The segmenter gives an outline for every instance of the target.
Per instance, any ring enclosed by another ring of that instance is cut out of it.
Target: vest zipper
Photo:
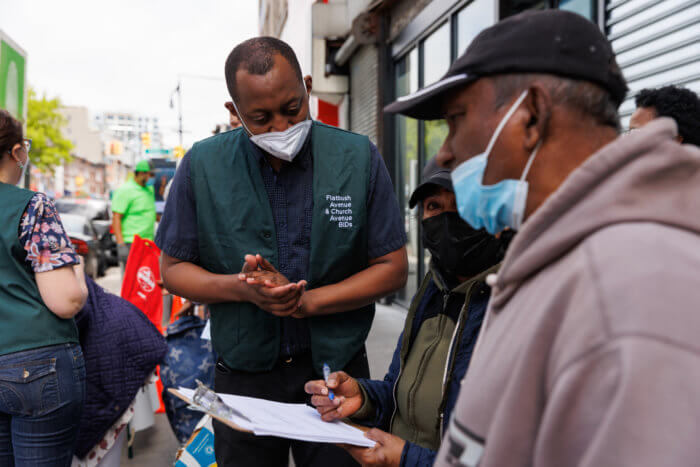
[[[389,433],[392,433],[393,429],[393,424],[397,410],[397,388],[403,369],[399,361],[400,366],[398,374],[394,384],[392,392],[394,407],[390,421],[389,429]]]
[[[451,356],[454,346],[455,340],[459,330],[463,317],[467,301],[463,307],[456,324],[453,333],[448,351],[447,358],[443,375],[442,386],[442,399],[444,400],[446,393],[446,384],[447,376],[450,364],[452,360]],[[439,415],[440,423],[440,444],[443,440],[444,430],[444,413],[445,411],[443,407]],[[447,300],[446,299],[445,304],[446,306]]]

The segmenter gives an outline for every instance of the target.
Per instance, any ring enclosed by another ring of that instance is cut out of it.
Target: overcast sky
[[[167,145],[177,144],[177,113],[169,107],[171,93],[177,85],[178,74],[190,74],[220,78],[220,81],[182,77],[183,109],[186,145],[210,135],[215,124],[227,121],[228,115],[222,104],[229,98],[223,79],[223,68],[226,57],[235,44],[258,34],[258,0],[122,0],[118,1],[90,0],[0,0],[0,28],[28,53],[28,82],[40,93],[60,97],[65,105],[86,106],[91,112],[122,111],[159,117]]]

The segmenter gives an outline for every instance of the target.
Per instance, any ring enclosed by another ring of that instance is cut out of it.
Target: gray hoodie
[[[676,124],[662,117],[629,136],[622,136],[593,155],[570,176],[525,223],[511,245],[495,283],[481,338],[463,384],[448,433],[441,448],[436,465],[497,466],[700,466],[700,148],[675,142]]]

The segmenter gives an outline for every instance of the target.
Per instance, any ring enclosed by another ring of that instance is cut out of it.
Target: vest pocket
[[[56,368],[56,358],[33,361],[4,366],[0,367],[0,399],[5,410],[12,415],[37,416],[48,413],[56,409],[60,404],[60,399]]]

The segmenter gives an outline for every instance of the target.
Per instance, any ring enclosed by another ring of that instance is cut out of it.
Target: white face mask
[[[312,120],[308,119],[294,125],[281,132],[271,132],[254,135],[248,128],[237,107],[234,99],[233,101],[234,107],[244,128],[250,137],[250,140],[260,148],[275,157],[285,161],[290,162],[294,159],[301,149],[307,137],[312,125]]]

